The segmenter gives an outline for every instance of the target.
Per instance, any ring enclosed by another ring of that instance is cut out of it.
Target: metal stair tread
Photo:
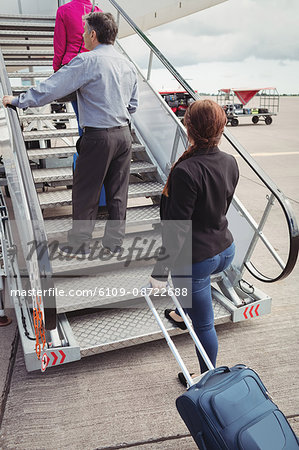
[[[25,141],[30,140],[37,140],[51,138],[55,134],[54,138],[55,137],[74,136],[78,136],[78,129],[76,128],[70,128],[68,129],[60,130],[56,130],[46,129],[34,131],[24,131],[23,133],[24,139]],[[132,145],[132,150],[144,150],[144,146],[142,144],[134,143]],[[57,119],[59,118],[58,116]]]
[[[59,147],[40,149],[35,149],[27,150],[28,158],[31,159],[42,159],[49,158],[62,157],[69,156],[73,155],[76,151],[75,147],[69,146],[71,147]]]
[[[62,180],[71,180],[73,176],[73,174],[72,167],[60,167],[58,168],[54,168],[36,169],[32,170],[33,177],[35,183],[44,182],[48,182]]]
[[[26,66],[24,67],[31,66],[46,66],[51,67],[51,60],[43,60],[43,61],[39,59],[29,59],[25,61],[19,60],[14,60],[6,59],[5,61],[5,65],[8,66]]]
[[[147,205],[145,206],[141,206],[128,208],[127,211],[126,224],[129,225],[152,224],[160,222],[160,210],[159,206],[153,205]],[[67,232],[72,226],[72,218],[69,216],[64,216],[53,219],[49,218],[44,221],[46,233],[49,238],[54,238],[56,234],[60,235]],[[95,231],[100,229],[104,229],[106,221],[106,214],[100,214],[95,224]]]
[[[46,40],[33,40],[35,39],[29,40],[25,40],[14,39],[8,40],[4,39],[0,39],[0,46],[10,46],[8,47],[15,46],[49,46],[53,47],[53,41],[52,39]]]
[[[20,121],[22,122],[26,121],[43,120],[60,120],[71,119],[75,119],[76,117],[75,113],[51,113],[47,114],[23,114],[19,116]],[[13,90],[16,87],[12,87]]]
[[[35,149],[27,150],[28,158],[31,159],[43,159],[47,158],[69,156],[75,153],[77,149],[73,146],[67,146],[65,147],[56,147],[41,149]],[[144,145],[138,144],[137,143],[132,145],[132,152],[133,154],[138,152],[141,151],[141,152],[145,151]]]
[[[73,172],[72,167],[61,167],[59,168],[52,168],[36,169],[32,170],[32,172],[35,183],[42,182],[47,182],[63,180],[71,180],[73,177]],[[156,171],[156,166],[147,162],[140,161],[136,162],[132,162],[130,168],[130,174],[137,173],[152,172]]]
[[[28,14],[0,14],[0,21],[1,19],[10,20],[8,19],[15,20],[26,20],[43,21],[41,20],[55,21],[55,16],[51,15],[42,15],[36,14],[38,15]]]
[[[35,30],[36,31],[30,30],[7,30],[5,26],[5,30],[0,28],[0,36],[13,36],[11,37],[21,36],[28,37],[26,36],[37,37],[46,37],[53,38],[54,32],[55,31],[49,30],[45,31]]]
[[[29,50],[21,49],[17,50],[9,49],[4,49],[3,48],[2,53],[4,57],[9,56],[14,56],[19,55],[25,57],[33,55],[43,56],[48,55],[53,57],[54,53],[54,51],[53,49],[49,50],[42,49],[38,50]]]
[[[64,274],[68,274],[68,276],[86,275],[91,276],[92,274],[97,275],[101,272],[124,269],[135,266],[148,265],[151,257],[153,258],[157,250],[161,245],[161,236],[159,232],[154,230],[147,230],[134,233],[127,234],[124,239],[122,245],[123,250],[121,254],[117,255],[104,255],[101,244],[101,239],[94,239],[91,243],[91,253],[88,257],[76,258],[71,258],[61,255],[56,251],[58,243],[57,239],[48,239],[48,243],[54,278],[58,276],[60,277]],[[134,251],[130,253],[130,248],[134,248]],[[144,259],[145,255],[147,259]]]
[[[41,140],[54,138],[69,137],[78,136],[78,129],[76,128],[71,128],[67,129],[63,129],[61,130],[53,129],[47,129],[35,131],[25,131],[23,132],[24,140],[26,141]]]
[[[56,190],[41,193],[37,194],[42,208],[48,208],[58,206],[65,206],[71,204],[71,197],[72,193],[71,190],[65,189],[61,190],[55,189]],[[163,185],[158,182],[146,182],[142,183],[138,183],[130,184],[128,198],[147,197],[160,195],[163,189]]]
[[[1,20],[1,16],[0,18],[0,28],[3,28],[2,27],[6,30],[11,30],[15,28],[17,30],[42,30],[46,31],[50,30],[54,30],[55,22],[55,20],[54,20],[47,22],[31,22],[26,20],[22,20],[22,18],[16,18],[18,21]]]
[[[8,77],[11,78],[46,78],[50,77],[53,73],[53,71],[49,72],[8,72]]]
[[[83,309],[101,307],[121,302],[125,302],[139,296],[137,292],[137,287],[145,286],[148,282],[152,268],[148,266],[146,267],[130,268],[97,274],[96,276],[56,278],[53,279],[56,291],[64,294],[56,296],[57,308],[57,313],[63,313]],[[86,297],[72,296],[72,290],[80,290],[89,291],[91,295]],[[138,286],[136,286],[136,280],[138,280]]]
[[[82,357],[139,344],[156,340],[161,339],[162,334],[160,329],[145,301],[145,300],[139,302],[139,307],[134,307],[118,309],[105,309],[96,313],[79,316],[67,316],[76,340],[80,347]],[[172,336],[186,332],[176,327],[168,320],[164,316],[164,310],[167,308],[173,308],[173,303],[170,299],[158,297],[153,301],[166,328]],[[213,301],[215,324],[229,322],[231,319],[231,314],[223,307]]]

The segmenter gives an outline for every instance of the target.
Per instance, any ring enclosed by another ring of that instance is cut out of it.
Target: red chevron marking
[[[260,304],[258,304],[255,309],[255,312],[256,316],[259,316],[258,309],[260,306]]]
[[[66,354],[61,350],[58,352],[61,354],[62,358],[60,362],[61,365],[64,361],[66,357]]]
[[[53,361],[52,366],[56,365],[56,363],[58,359],[58,357],[55,352],[51,352],[51,354],[53,357]]]

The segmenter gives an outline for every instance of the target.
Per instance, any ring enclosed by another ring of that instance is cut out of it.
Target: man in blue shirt
[[[36,88],[32,88],[18,97],[3,96],[4,107],[10,104],[21,108],[42,106],[77,90],[80,125],[84,132],[79,145],[79,152],[74,175],[72,196],[73,214],[73,225],[68,234],[68,243],[59,246],[60,254],[81,257],[90,253],[90,243],[97,213],[99,198],[103,182],[105,186],[107,207],[109,216],[102,243],[107,254],[120,251],[124,235],[130,168],[132,140],[129,127],[130,115],[136,111],[138,104],[137,76],[133,64],[115,50],[114,45],[118,30],[113,16],[109,13],[94,12],[85,17],[84,37],[85,47],[91,51],[80,54],[42,83]]]

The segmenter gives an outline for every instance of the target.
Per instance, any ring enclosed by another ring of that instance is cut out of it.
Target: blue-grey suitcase
[[[271,400],[264,385],[255,371],[243,365],[237,365],[231,368],[220,367],[210,371],[196,384],[190,387],[187,392],[180,396],[176,401],[177,408],[197,445],[202,450],[297,450],[299,447],[297,439],[287,420],[283,414]]]
[[[196,346],[201,354],[209,370],[196,384],[191,377],[151,300],[150,295],[145,292],[150,285],[142,289],[144,296],[162,331],[167,342],[182,370],[190,388],[176,400],[177,408],[199,449],[204,450],[299,450],[299,443],[285,416],[271,400],[264,385],[255,371],[241,364],[231,368],[225,367],[214,368],[176,297],[170,294],[175,305],[178,309]]]

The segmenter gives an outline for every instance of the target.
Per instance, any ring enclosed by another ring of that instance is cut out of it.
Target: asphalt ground
[[[24,365],[22,349],[16,342],[16,320],[8,327],[0,329],[0,387],[2,391],[2,406],[0,448],[29,450],[38,449],[108,449],[131,448],[144,450],[151,449],[192,449],[196,448],[175,408],[175,399],[184,391],[176,377],[178,367],[164,340],[85,358],[80,361],[49,370],[44,374],[35,372],[27,373]],[[273,298],[272,311],[269,315],[235,324],[230,323],[217,326],[219,345],[218,365],[246,364],[258,372],[274,400],[288,418],[296,433],[299,434],[298,355],[299,272],[298,263],[293,272],[287,279],[273,284],[266,284],[254,280],[250,274],[244,274],[244,278]],[[298,127],[299,97],[280,97],[280,113],[269,127],[262,122],[254,126],[248,118],[240,119],[240,126],[228,128],[277,185],[289,200],[292,209],[299,221],[299,146]],[[255,220],[259,222],[267,201],[267,191],[237,155],[242,175],[237,194]],[[265,228],[265,235],[283,258],[287,254],[288,238],[286,227],[278,205],[274,205]],[[191,340],[186,334],[175,337],[175,341],[188,368],[192,371],[197,370],[197,361]],[[271,257],[262,246],[258,246],[254,256],[257,267],[269,276],[273,276],[279,272]],[[221,149],[230,151],[224,138]]]

